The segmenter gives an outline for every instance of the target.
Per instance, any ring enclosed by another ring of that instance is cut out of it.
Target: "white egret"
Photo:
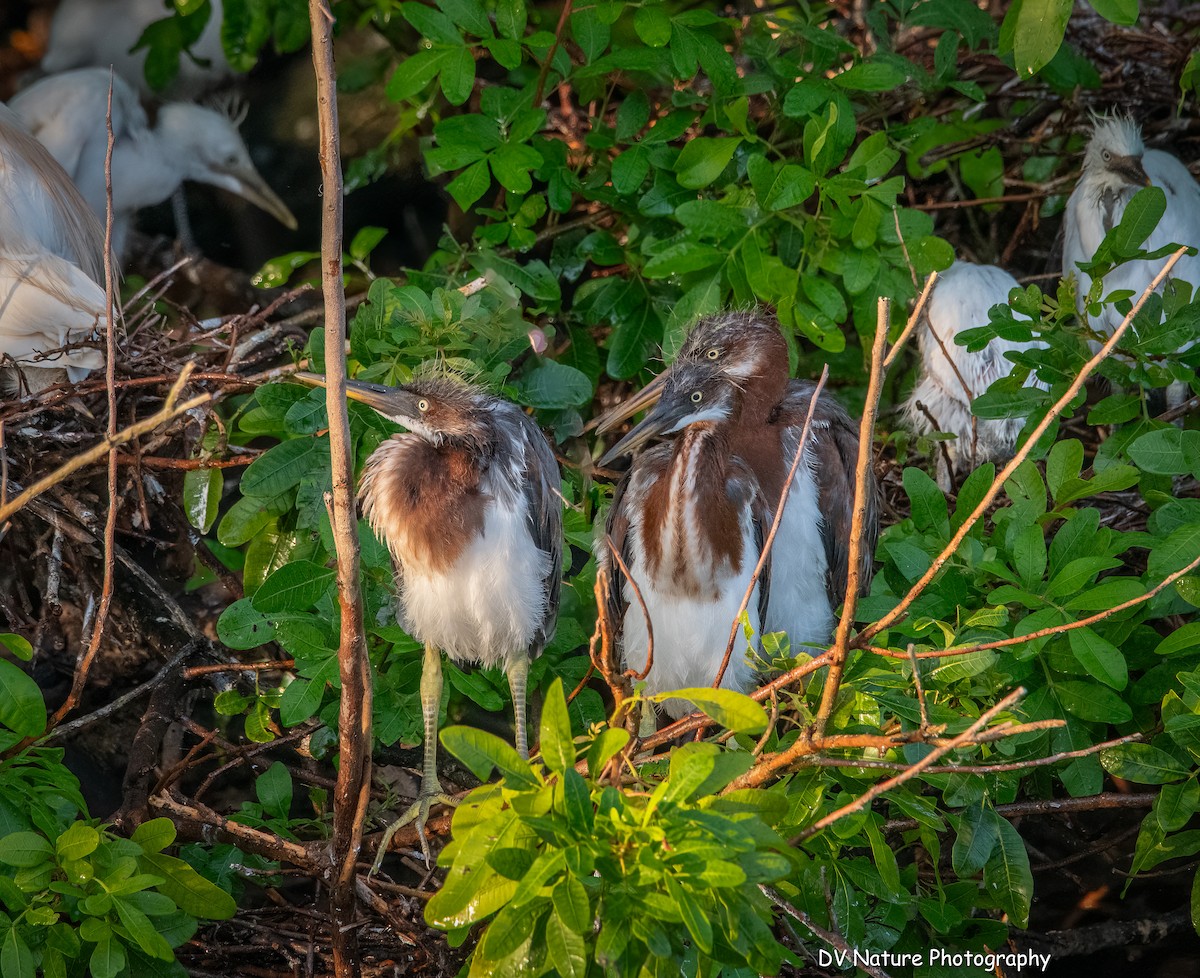
[[[35,391],[62,380],[64,368],[68,379],[75,381],[104,363],[100,350],[74,346],[91,338],[96,328],[105,322],[105,293],[98,283],[103,280],[104,236],[100,224],[65,171],[6,106],[0,105],[0,359],[16,363],[24,376],[24,386]],[[0,389],[15,390],[23,385],[10,367],[0,367]]]
[[[144,94],[151,94],[144,72],[147,50],[131,50],[148,26],[171,15],[170,7],[161,0],[62,0],[55,11],[50,27],[49,40],[40,67],[46,75],[84,67],[113,67],[116,73]],[[196,98],[232,77],[233,71],[224,53],[220,33],[223,14],[221,0],[211,0],[211,15],[200,37],[180,59],[178,77],[167,87],[167,94],[176,98]]]
[[[160,107],[152,126],[135,93],[120,77],[112,77],[112,113],[114,148],[111,172],[114,216],[114,248],[119,255],[135,211],[165,201],[186,179],[207,183],[240,195],[294,230],[296,219],[255,168],[233,119],[215,109],[184,102],[170,102]],[[9,106],[70,174],[96,215],[105,214],[105,185],[104,162],[107,143],[106,115],[110,75],[106,69],[81,69],[41,79],[12,99]]]
[[[1093,279],[1078,268],[1078,263],[1091,261],[1106,234],[1122,220],[1127,203],[1141,187],[1152,185],[1162,189],[1166,197],[1166,212],[1143,246],[1151,251],[1173,243],[1200,247],[1200,187],[1180,159],[1162,150],[1144,149],[1140,127],[1127,117],[1099,118],[1085,153],[1081,177],[1068,201],[1064,224],[1063,277],[1077,276],[1080,312]],[[1135,300],[1162,268],[1163,258],[1152,261],[1130,261],[1116,267],[1104,278],[1104,294],[1119,290],[1132,290]],[[1173,269],[1172,278],[1200,287],[1200,255],[1183,257]],[[1099,317],[1090,319],[1091,325],[1104,334],[1112,334],[1124,316],[1112,305],[1104,307]]]
[[[1010,458],[1025,421],[1019,418],[988,420],[973,418],[970,403],[1000,378],[1012,373],[1013,363],[1005,354],[1040,346],[1037,341],[1023,342],[994,338],[979,352],[970,352],[955,342],[959,332],[987,324],[991,307],[1007,303],[1010,292],[1020,284],[1007,272],[994,266],[957,262],[939,277],[928,301],[918,337],[921,367],[919,380],[902,409],[908,426],[917,433],[943,432],[955,435],[955,442],[944,443],[950,463],[957,471],[982,462]],[[946,490],[951,485],[951,472],[939,450],[936,467],[939,484]],[[1045,387],[1031,376],[1026,385]],[[1027,319],[1023,314],[1013,311],[1016,318]]]

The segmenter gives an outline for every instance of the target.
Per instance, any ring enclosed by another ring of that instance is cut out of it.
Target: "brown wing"
[[[828,589],[833,606],[841,604],[845,596],[848,574],[850,533],[852,525],[859,441],[858,427],[841,405],[828,393],[822,392],[815,407],[807,450],[813,461],[813,470],[819,488],[819,503],[823,519],[822,532],[828,563]],[[785,439],[790,456],[797,448],[815,383],[804,380],[791,380],[778,423],[786,425]],[[859,592],[868,593],[873,572],[873,561],[878,532],[878,489],[872,466],[868,466],[867,504],[859,572]]]

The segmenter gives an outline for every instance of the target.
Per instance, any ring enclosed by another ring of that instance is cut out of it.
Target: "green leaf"
[[[568,875],[553,890],[553,899],[555,910],[563,924],[576,934],[585,935],[589,933],[593,925],[593,914],[586,889],[574,876]]]
[[[214,467],[189,470],[184,475],[184,506],[189,522],[203,534],[207,534],[216,519],[221,500],[224,482],[222,470]]]
[[[639,7],[634,18],[634,28],[639,38],[648,46],[654,48],[664,47],[670,40],[671,34],[671,18],[661,3],[648,3]]]
[[[251,599],[243,598],[228,606],[218,619],[217,626],[217,634],[221,642],[230,648],[238,650],[247,650],[256,648],[272,640],[275,636],[274,626],[258,611],[254,608]]]
[[[721,137],[697,137],[686,144],[680,152],[675,165],[676,179],[681,186],[690,189],[697,189],[707,186],[719,177],[731,160],[742,140],[741,138]]]
[[[465,726],[452,726],[440,731],[439,738],[443,746],[464,764],[480,780],[487,779],[494,767],[515,787],[536,787],[538,783],[531,771],[529,765],[511,745],[496,735]]]
[[[1165,751],[1148,744],[1130,742],[1100,751],[1100,762],[1108,772],[1123,779],[1143,784],[1165,784],[1188,777],[1190,770]]]
[[[1005,18],[1003,33],[1010,30],[1016,70],[1021,77],[1030,77],[1050,62],[1061,46],[1072,7],[1072,0],[1020,0],[1013,4]]]
[[[1130,26],[1136,23],[1139,12],[1139,0],[1090,0],[1090,6],[1098,13],[1107,20],[1118,25]]]
[[[571,929],[562,919],[557,906],[547,918],[546,931],[546,942],[550,960],[561,978],[585,978],[587,967],[583,937]]]
[[[127,960],[124,946],[109,932],[96,944],[89,961],[92,978],[114,978],[126,968]]]
[[[1063,707],[1069,712],[1082,719],[1096,722],[1125,723],[1132,719],[1132,708],[1112,690],[1092,682],[1078,681],[1055,683],[1054,690]]]
[[[833,82],[840,87],[853,91],[863,91],[882,92],[892,90],[904,84],[908,78],[908,74],[895,63],[879,61],[864,61],[833,77]]]
[[[96,829],[83,822],[77,821],[64,831],[55,842],[55,848],[60,860],[77,860],[85,858],[95,851],[100,842],[100,834]]]
[[[1128,683],[1128,670],[1123,653],[1115,645],[1103,638],[1090,628],[1084,627],[1072,630],[1068,633],[1070,646],[1076,658],[1092,677],[1117,690],[1124,690]]]
[[[1138,437],[1129,447],[1129,454],[1134,463],[1141,469],[1154,474],[1181,475],[1192,471],[1200,457],[1200,432],[1169,428],[1148,432]]]
[[[15,926],[10,926],[0,951],[0,974],[7,978],[34,978],[36,972],[32,953]]]
[[[717,689],[702,687],[660,693],[646,698],[653,702],[662,702],[667,699],[678,698],[687,700],[719,724],[735,732],[760,733],[766,728],[768,717],[761,705],[745,694],[722,688]]]
[[[20,868],[34,867],[51,859],[53,851],[50,843],[42,836],[32,832],[23,831],[10,834],[0,839],[0,863]]]
[[[705,954],[711,954],[713,950],[713,929],[709,918],[697,903],[694,895],[681,886],[674,876],[668,873],[662,876],[668,895],[679,911],[688,932],[700,950]]]
[[[593,386],[586,374],[576,368],[550,360],[544,360],[524,378],[519,390],[520,402],[533,407],[545,409],[560,409],[581,406],[590,401],[593,395]]]
[[[239,486],[243,495],[267,498],[273,498],[298,485],[303,477],[314,469],[319,462],[318,453],[323,444],[323,440],[308,438],[299,438],[286,441],[270,449],[247,467],[240,480]]]
[[[135,829],[131,837],[132,841],[138,844],[144,852],[151,853],[160,852],[175,841],[176,835],[176,829],[174,824],[169,818],[159,817],[142,823]]]
[[[1138,252],[1142,245],[1155,229],[1166,210],[1166,199],[1164,191],[1156,185],[1139,189],[1126,206],[1121,222],[1110,233],[1109,242],[1118,257],[1128,257]]]
[[[237,904],[229,894],[200,875],[187,862],[159,853],[148,853],[140,858],[139,862],[165,880],[157,886],[158,892],[174,901],[178,908],[191,916],[203,919],[220,920],[232,918],[237,909]]]
[[[972,877],[986,865],[996,845],[997,839],[997,817],[990,807],[985,808],[982,801],[977,801],[965,808],[959,817],[956,837],[952,851],[952,863],[955,874],[962,878]]]
[[[594,780],[599,777],[608,761],[626,746],[631,736],[628,731],[623,728],[605,728],[597,736],[589,748],[587,756],[589,776]]]
[[[291,776],[286,767],[280,762],[276,761],[256,779],[255,786],[256,794],[260,803],[269,814],[286,821],[289,817],[293,796],[293,789]]]
[[[556,678],[545,696],[540,732],[540,741],[543,760],[550,770],[560,774],[575,764],[576,750],[573,741],[569,715],[561,679]]]
[[[0,646],[6,649],[14,656],[24,661],[31,661],[33,650],[31,643],[26,639],[18,634],[7,632],[0,632]]]
[[[1164,832],[1171,832],[1181,830],[1200,807],[1200,783],[1191,779],[1182,782],[1164,785],[1154,804],[1155,815]]]
[[[1200,649],[1200,622],[1190,622],[1174,630],[1165,638],[1161,641],[1155,649],[1155,654],[1162,656],[1191,652]]]
[[[254,610],[264,614],[305,611],[313,607],[328,590],[336,577],[335,571],[306,560],[289,562],[271,574],[255,594],[251,601]]]
[[[36,736],[45,729],[47,721],[46,707],[41,691],[36,682],[15,665],[0,658],[0,723],[21,737]]]
[[[997,834],[996,847],[984,870],[984,886],[998,904],[1010,917],[1014,925],[1019,928],[1027,928],[1029,911],[1033,890],[1033,880],[1026,848],[1016,828],[1004,818],[996,818]]]

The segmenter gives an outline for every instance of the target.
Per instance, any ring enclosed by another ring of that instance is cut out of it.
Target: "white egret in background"
[[[85,67],[113,67],[116,73],[144,94],[152,94],[145,79],[144,69],[147,49],[131,50],[148,26],[171,15],[171,8],[161,0],[62,0],[53,15],[46,51],[41,63],[42,73],[53,74]],[[201,35],[191,47],[191,55],[181,55],[178,77],[167,87],[166,94],[176,98],[197,98],[234,76],[224,52],[219,33],[223,15],[221,0],[211,0],[211,15]]]
[[[1140,188],[1152,185],[1162,189],[1166,197],[1166,212],[1143,246],[1152,251],[1172,243],[1200,247],[1200,187],[1180,159],[1162,150],[1144,148],[1140,127],[1127,117],[1099,118],[1085,153],[1081,177],[1068,201],[1064,220],[1063,277],[1077,276],[1080,313],[1093,279],[1077,267],[1079,262],[1090,262],[1107,233],[1121,221],[1128,203]],[[1151,261],[1130,261],[1116,267],[1104,277],[1104,295],[1120,289],[1132,291],[1136,300],[1162,268],[1165,258]],[[1170,277],[1200,287],[1200,256],[1184,256],[1175,266]],[[1114,306],[1108,306],[1089,323],[1100,332],[1111,335],[1124,318]]]
[[[254,167],[234,120],[216,109],[185,102],[170,102],[160,107],[153,126],[132,88],[119,77],[113,77],[112,118],[114,141],[112,168],[114,223],[114,248],[119,255],[135,211],[165,201],[186,179],[202,182],[233,192],[295,229],[295,218]],[[110,76],[106,69],[81,69],[41,79],[12,99],[9,106],[70,174],[96,215],[105,213],[104,161],[107,143],[106,114]]]
[[[902,410],[908,426],[917,433],[943,432],[955,435],[955,441],[942,443],[955,470],[969,469],[982,462],[1010,458],[1025,421],[1021,418],[987,420],[972,418],[971,402],[1015,367],[1005,354],[1041,346],[1037,341],[1021,342],[994,338],[978,353],[956,343],[958,333],[988,324],[990,308],[998,304],[1007,304],[1010,292],[1020,284],[1007,272],[995,266],[958,262],[939,276],[926,307],[918,337],[921,376]],[[951,473],[939,448],[936,464],[938,482],[945,490],[951,486]],[[1026,385],[1046,387],[1031,376]],[[1016,311],[1014,318],[1029,319]]]
[[[105,322],[105,292],[98,283],[103,281],[104,234],[102,228],[66,172],[6,106],[0,105],[0,360],[14,361],[25,376],[23,385],[35,391],[66,378],[75,381],[104,364],[100,350],[83,346]],[[23,386],[11,366],[0,366],[0,389],[10,392]]]

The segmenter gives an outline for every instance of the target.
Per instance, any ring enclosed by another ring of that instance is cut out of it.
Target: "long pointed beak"
[[[1145,170],[1142,158],[1138,157],[1130,157],[1123,161],[1118,171],[1129,180],[1131,184],[1147,187],[1151,186],[1152,182]]]
[[[652,440],[675,430],[682,419],[687,414],[685,410],[675,405],[664,404],[661,400],[648,415],[605,453],[598,462],[602,466],[607,466],[623,455],[636,453]],[[655,394],[655,398],[661,393],[661,383]]]
[[[396,419],[416,416],[414,395],[404,389],[369,383],[347,378],[346,382],[346,395],[348,399],[358,401],[365,404],[385,417]],[[296,380],[314,387],[328,387],[327,380],[324,376],[307,372],[299,372],[292,376]]]
[[[298,226],[296,218],[278,195],[272,190],[258,171],[251,166],[239,166],[222,171],[228,183],[227,188],[274,217],[290,230],[296,230]]]
[[[605,434],[636,413],[652,406],[658,402],[666,382],[668,371],[664,371],[656,377],[640,391],[625,400],[611,409],[598,419],[596,428],[597,434]]]

